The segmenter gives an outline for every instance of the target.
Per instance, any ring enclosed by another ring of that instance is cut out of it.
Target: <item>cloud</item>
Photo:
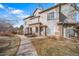
[[[1,3],[0,5],[0,9],[4,9],[5,8]]]
[[[7,15],[4,15],[4,17],[9,18],[10,16],[13,16],[14,17],[15,16],[15,18],[18,17],[19,19],[22,19],[29,16],[29,15],[28,15],[24,12],[24,10],[17,9],[12,7],[7,7],[5,8],[5,6],[4,5],[0,4],[0,9],[5,9],[6,12],[7,12]],[[13,15],[14,15],[14,16]]]
[[[25,14],[21,14],[16,16],[20,18],[23,19],[29,16],[30,15]]]
[[[24,24],[24,23],[23,19],[29,16],[30,15],[26,14],[27,13],[23,10],[18,9],[11,7],[5,7],[5,5],[0,4],[0,9],[4,9],[4,11],[8,14],[3,14],[3,17],[9,20],[10,20],[10,24],[12,21],[13,26],[19,26],[23,24]],[[17,22],[18,22],[18,23],[17,24]]]
[[[22,10],[11,7],[6,6],[2,4],[0,4],[0,7],[1,11],[0,12],[3,11],[5,12],[1,14],[0,18],[4,19],[3,18],[5,19],[1,21],[5,21],[6,19],[6,22],[10,23],[14,26],[18,27],[23,24],[24,24],[24,23],[23,19],[28,16],[24,11],[25,10]]]
[[[17,17],[21,19],[25,19],[23,18],[30,16],[26,14],[23,10],[18,9],[14,9],[9,11],[11,15],[12,14],[13,14]],[[8,9],[13,9],[11,7]]]
[[[16,8],[10,7],[6,7],[10,10],[14,10]]]
[[[17,10],[13,10],[9,13],[16,14],[21,14],[25,12],[23,10],[15,9]]]

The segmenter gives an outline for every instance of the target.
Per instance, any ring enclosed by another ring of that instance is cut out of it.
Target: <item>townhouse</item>
[[[78,8],[76,8],[76,4],[74,3],[60,3],[62,4],[58,4],[45,10],[43,10],[38,8],[32,13],[34,14],[24,19],[25,23],[24,28],[24,34],[26,34],[30,35],[35,34],[37,36],[47,36],[58,35],[66,37],[72,37],[77,36],[76,32],[74,31],[74,27],[77,23],[78,12]]]

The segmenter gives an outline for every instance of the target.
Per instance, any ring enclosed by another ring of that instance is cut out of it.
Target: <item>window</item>
[[[79,22],[79,13],[76,13],[76,21]]]
[[[30,33],[32,33],[32,28],[30,28]]]
[[[27,33],[29,33],[29,27],[27,27],[26,30]]]
[[[50,12],[52,13],[48,13],[47,16],[47,20],[54,20],[54,12]]]
[[[36,27],[36,34],[38,31],[38,27]]]
[[[40,27],[40,31],[43,31],[43,27]]]

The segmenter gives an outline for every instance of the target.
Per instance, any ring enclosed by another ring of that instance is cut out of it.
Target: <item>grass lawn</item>
[[[0,57],[1,55],[4,56],[12,56],[16,55],[16,53],[18,50],[19,44],[20,46],[20,39],[18,37],[12,36],[0,36]]]
[[[59,37],[60,38],[52,37],[48,37],[46,38],[37,38],[31,39],[33,44],[34,45],[39,56],[77,56],[78,55],[79,57],[79,41],[77,40],[78,41],[72,40],[70,40]]]

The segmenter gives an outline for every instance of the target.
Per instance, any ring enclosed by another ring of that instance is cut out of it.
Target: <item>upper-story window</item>
[[[79,13],[76,13],[76,21],[79,22]]]
[[[52,13],[48,13],[47,16],[47,20],[54,20],[54,12],[50,12]]]

